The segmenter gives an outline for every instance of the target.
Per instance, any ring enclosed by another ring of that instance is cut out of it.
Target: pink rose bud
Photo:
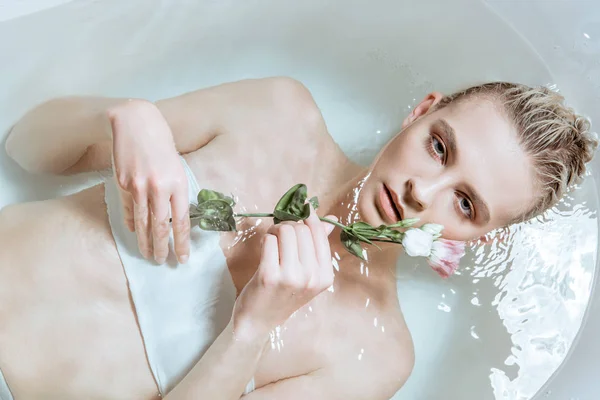
[[[460,260],[465,255],[465,243],[460,241],[456,241],[444,239],[438,239],[432,243],[431,253],[428,258],[429,265],[443,278],[447,278],[455,272],[458,267]]]

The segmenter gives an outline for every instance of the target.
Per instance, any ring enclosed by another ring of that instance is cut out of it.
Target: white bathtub
[[[295,1],[255,0],[0,0],[0,138],[26,109],[51,97],[69,94],[89,94],[144,97],[153,100],[225,81],[272,75],[290,75],[304,82],[312,91],[336,140],[359,162],[368,162],[380,146],[399,129],[401,120],[413,104],[431,90],[451,91],[469,84],[491,80],[508,80],[534,84],[556,83],[572,104],[595,121],[600,121],[600,4],[596,1],[482,1],[314,0]],[[484,278],[474,287],[466,273],[444,285],[423,270],[401,271],[399,295],[416,342],[417,369],[397,399],[410,400],[467,399],[519,399],[594,400],[600,390],[600,292],[593,293],[586,312],[595,270],[597,243],[591,245],[579,266],[581,274],[575,306],[562,322],[572,326],[556,328],[564,335],[558,355],[571,354],[550,380],[560,361],[545,362],[544,351],[534,348],[520,352],[516,358],[521,369],[506,364],[519,340],[527,340],[512,331],[509,311],[496,296],[492,278]],[[13,202],[53,197],[89,184],[87,178],[44,178],[27,176],[0,152],[0,207]],[[585,220],[588,239],[598,240],[596,181],[600,181],[600,158],[595,158],[593,172],[577,195],[594,211]],[[503,272],[508,286],[519,279],[518,272]],[[531,332],[547,329],[540,318]],[[539,314],[551,318],[551,307],[547,305]],[[488,307],[479,308],[479,302],[488,302]],[[469,377],[464,383],[456,377]]]

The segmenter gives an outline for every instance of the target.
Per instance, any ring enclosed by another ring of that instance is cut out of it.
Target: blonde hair
[[[590,131],[590,121],[565,105],[563,96],[545,87],[530,87],[525,85],[503,82],[493,82],[472,87],[443,98],[436,108],[442,108],[454,102],[471,98],[474,96],[488,98],[498,103],[517,129],[519,140],[524,150],[532,160],[536,171],[539,194],[533,205],[511,222],[519,222],[538,215],[555,205],[569,188],[580,180],[585,172],[587,163],[592,159],[598,143]]]

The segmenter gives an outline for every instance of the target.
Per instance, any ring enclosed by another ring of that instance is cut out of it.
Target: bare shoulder
[[[195,136],[200,131],[213,132],[212,138],[222,135],[242,136],[268,134],[275,131],[284,132],[294,129],[310,127],[309,131],[322,131],[325,127],[323,118],[309,90],[299,81],[286,77],[271,77],[259,79],[249,79],[226,83],[194,91],[175,97],[158,101],[157,105],[171,126],[175,136]]]
[[[411,374],[414,364],[414,347],[411,335],[399,307],[387,307],[380,308],[372,304],[367,309],[355,310],[347,310],[346,316],[353,315],[348,321],[346,328],[352,334],[347,334],[344,346],[337,353],[335,363],[339,366],[333,369],[337,379],[352,387],[347,387],[356,398],[389,399],[403,386]]]
[[[305,123],[317,126],[324,125],[324,121],[321,113],[310,91],[304,84],[297,80],[286,77],[276,77],[268,80],[269,84],[274,97],[278,101],[278,105],[287,117],[294,117],[299,118]]]

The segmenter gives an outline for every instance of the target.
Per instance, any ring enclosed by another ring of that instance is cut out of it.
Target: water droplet
[[[590,35],[586,33],[583,33],[583,35],[586,39],[590,39]]]
[[[377,327],[378,326],[378,322],[376,316],[374,319],[374,326]]]
[[[365,307],[366,309],[368,307],[370,302],[370,298],[367,298],[366,304]]]

